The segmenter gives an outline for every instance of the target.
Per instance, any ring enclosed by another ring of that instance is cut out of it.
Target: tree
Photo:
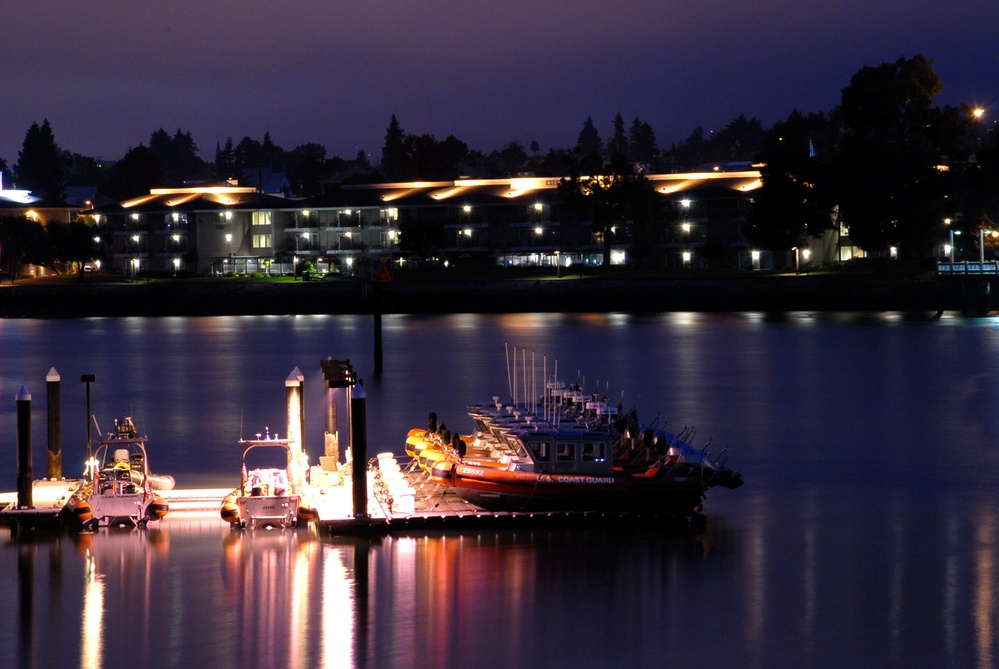
[[[42,224],[23,215],[5,217],[0,220],[0,261],[13,278],[19,277],[22,266],[28,264],[43,264],[47,247],[45,230]]]
[[[559,180],[558,190],[565,195],[567,204],[577,215],[590,221],[595,237],[603,243],[603,268],[610,268],[612,244],[614,240],[614,229],[617,225],[626,226],[631,221],[638,237],[650,248],[649,239],[657,214],[661,212],[658,196],[644,175],[638,174],[623,160],[612,166],[610,174],[600,174],[591,170],[593,153],[581,156],[575,151],[570,158],[570,175]]]
[[[521,171],[528,158],[527,154],[523,145],[517,141],[509,141],[500,152],[500,156],[505,174],[514,175]]]
[[[18,155],[18,162],[15,169],[20,187],[28,190],[46,199],[57,201],[66,200],[65,183],[60,150],[55,141],[49,121],[45,119],[41,126],[34,122],[27,131],[22,148]]]
[[[208,170],[204,162],[197,156],[198,148],[193,139],[190,132],[182,132],[179,128],[172,137],[162,128],[152,133],[149,144],[149,149],[159,160],[163,169],[163,178],[167,185],[179,185],[192,180],[200,180],[208,176]]]
[[[747,237],[754,243],[762,247],[785,250],[801,244],[810,236],[817,236],[832,226],[833,194],[831,190],[830,164],[838,143],[839,127],[833,119],[823,114],[805,115],[794,109],[787,120],[775,124],[763,140],[759,152],[759,158],[763,163],[761,170],[762,187],[754,198],[754,204],[748,218]]]
[[[897,245],[902,253],[912,256],[923,255],[931,245],[934,232],[944,217],[945,178],[937,166],[945,162],[948,155],[955,155],[968,126],[968,110],[961,108],[936,108],[931,101],[944,88],[931,63],[917,54],[914,58],[901,57],[894,62],[859,69],[842,93],[841,112],[845,129],[837,174],[837,183],[842,215],[854,243],[867,251],[882,251],[891,245]]]
[[[626,159],[628,155],[628,136],[625,129],[625,122],[620,112],[616,114],[613,122],[614,132],[611,139],[607,144],[607,152],[610,162],[621,159]]]
[[[599,134],[593,122],[591,117],[588,116],[579,134],[575,150],[588,161],[592,161],[594,156],[598,157],[602,155],[602,149],[603,145]]]
[[[719,162],[740,161],[751,161],[756,157],[766,134],[764,127],[761,121],[757,117],[747,118],[745,114],[741,114],[721,131],[715,134],[710,141],[710,152],[712,160]]]
[[[658,164],[659,152],[654,131],[649,123],[642,121],[636,117],[629,132],[628,151],[628,158],[633,165],[645,165],[651,168]]]
[[[296,147],[289,155],[288,175],[297,194],[304,197],[316,195],[321,192],[321,180],[325,173],[326,153],[325,147],[314,143],[309,143]]]
[[[215,177],[221,180],[237,179],[241,178],[242,171],[236,159],[236,153],[233,144],[232,138],[228,137],[223,148],[216,146],[216,153],[214,165]]]
[[[409,171],[406,159],[405,134],[395,115],[392,114],[389,126],[386,131],[385,143],[382,149],[382,155],[381,168],[389,181],[399,181],[404,180],[404,175]]]
[[[150,190],[162,184],[163,178],[163,168],[162,163],[158,157],[144,145],[139,146],[129,150],[121,160],[111,167],[106,178],[98,187],[98,192],[116,201],[121,201],[149,194]]]

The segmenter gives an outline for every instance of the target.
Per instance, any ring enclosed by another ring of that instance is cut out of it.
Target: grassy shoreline
[[[129,316],[353,314],[382,313],[438,314],[445,313],[596,312],[649,313],[679,311],[882,311],[931,312],[975,309],[976,285],[942,282],[925,269],[870,263],[860,271],[842,270],[798,275],[784,272],[677,272],[647,273],[623,271],[569,276],[501,269],[478,272],[455,270],[432,272],[398,272],[390,284],[374,284],[347,277],[308,281],[280,278],[165,278],[133,282],[107,275],[63,276],[0,284],[0,318],[63,318]]]

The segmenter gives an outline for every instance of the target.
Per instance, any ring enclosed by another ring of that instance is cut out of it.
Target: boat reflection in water
[[[720,522],[705,534],[650,538],[634,532],[564,530],[470,533],[441,533],[386,537],[321,537],[309,530],[231,532],[216,519],[192,520],[177,517],[160,529],[131,530],[103,529],[92,534],[56,535],[37,541],[14,540],[3,530],[2,567],[16,556],[20,606],[17,625],[4,626],[0,641],[18,647],[19,666],[218,666],[303,668],[321,666],[520,666],[531,661],[545,635],[562,644],[575,625],[579,603],[565,592],[585,592],[612,586],[623,589],[613,599],[632,602],[665,597],[660,584],[676,563],[703,562],[720,536]],[[539,634],[549,624],[564,631]],[[634,541],[636,551],[620,550]]]

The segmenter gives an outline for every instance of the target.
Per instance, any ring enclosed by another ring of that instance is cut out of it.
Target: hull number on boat
[[[468,467],[463,467],[460,473],[464,475],[475,476],[484,476],[484,470]]]

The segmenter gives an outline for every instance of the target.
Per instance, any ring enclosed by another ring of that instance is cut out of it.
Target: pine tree
[[[609,159],[612,164],[621,160],[626,160],[628,155],[628,137],[625,128],[625,123],[621,114],[619,112],[614,119],[614,135],[607,145],[607,151]]]
[[[405,134],[394,114],[392,114],[390,123],[386,131],[385,144],[382,148],[382,170],[390,181],[396,181],[403,180],[406,176],[406,159]]]
[[[598,156],[602,154],[603,145],[599,133],[594,124],[591,117],[588,116],[582,129],[579,134],[576,148],[580,155],[584,157],[588,157],[594,154]]]
[[[18,154],[18,162],[15,168],[18,178],[18,184],[22,189],[26,189],[49,200],[60,201],[65,200],[65,180],[60,155],[60,150],[55,141],[49,122],[46,118],[41,126],[34,122],[26,133],[22,149]]]

